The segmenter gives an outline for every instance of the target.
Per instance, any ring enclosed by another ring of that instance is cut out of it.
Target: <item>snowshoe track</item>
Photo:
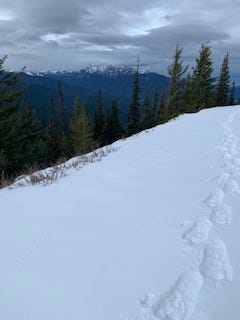
[[[193,315],[200,291],[204,282],[212,281],[216,284],[223,281],[233,281],[233,271],[227,249],[223,239],[219,237],[219,226],[223,226],[232,224],[232,208],[226,202],[226,194],[240,194],[240,189],[238,181],[240,177],[240,155],[239,140],[231,128],[231,125],[235,119],[234,115],[231,115],[226,124],[223,125],[224,135],[224,142],[219,148],[223,161],[223,170],[219,176],[213,179],[216,185],[216,189],[202,202],[206,212],[205,216],[198,219],[185,231],[182,237],[186,242],[192,252],[192,260],[188,269],[179,276],[179,278],[169,292],[157,299],[154,294],[148,294],[141,303],[140,320],[191,320]],[[235,115],[239,115],[238,111]]]

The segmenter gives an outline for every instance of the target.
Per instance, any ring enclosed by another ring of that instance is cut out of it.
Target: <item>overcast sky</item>
[[[141,62],[147,69],[165,74],[167,66],[173,54],[177,42],[184,47],[184,57],[187,63],[193,64],[201,43],[209,41],[212,48],[217,70],[227,50],[229,50],[231,61],[231,70],[234,75],[240,74],[240,0],[164,0],[40,0],[0,0],[0,41],[1,55],[8,54],[7,67],[17,69],[26,66],[28,70],[71,69],[76,70],[87,64],[134,64],[139,56]]]

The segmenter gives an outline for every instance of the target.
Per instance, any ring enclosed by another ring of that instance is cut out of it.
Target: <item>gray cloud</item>
[[[148,69],[166,74],[167,65],[171,58],[177,42],[184,47],[184,54],[187,64],[193,64],[201,43],[210,41],[217,70],[220,66],[224,54],[229,49],[234,76],[237,76],[240,66],[238,61],[240,36],[238,24],[240,13],[239,1],[219,0],[204,0],[194,3],[189,0],[172,0],[163,2],[159,0],[140,1],[134,0],[121,0],[117,1],[107,0],[30,0],[0,0],[0,42],[2,55],[9,54],[7,65],[10,68],[20,68],[25,65],[29,70],[54,69],[77,69],[86,64],[126,63],[131,64],[136,62],[136,56],[140,56],[142,62]]]

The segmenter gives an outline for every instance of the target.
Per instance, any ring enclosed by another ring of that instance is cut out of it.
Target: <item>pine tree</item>
[[[169,109],[168,111],[168,106],[165,96],[166,98],[166,92],[163,90],[161,93],[158,107],[156,115],[156,122],[157,124],[161,124],[167,122],[170,118]]]
[[[182,54],[183,50],[181,47],[181,49],[177,46],[172,64],[168,67],[168,71],[169,75],[171,78],[169,86],[169,94],[167,104],[168,109],[171,117],[174,117],[179,114],[183,112],[184,112],[184,101],[183,97],[184,87],[184,75],[186,72],[188,68],[188,66],[183,67]]]
[[[103,142],[103,136],[104,120],[103,109],[102,94],[100,88],[98,91],[96,104],[94,116],[94,140],[101,146]]]
[[[113,100],[112,104],[111,113],[112,122],[113,132],[113,141],[115,141],[121,138],[122,138],[123,134],[123,129],[120,122],[119,117],[118,107],[117,104],[116,100]]]
[[[199,52],[199,56],[196,60],[196,65],[193,70],[192,87],[193,85],[193,99],[192,104],[194,112],[203,108],[210,107],[214,105],[214,87],[215,79],[212,75],[213,71],[213,64],[211,56],[211,49],[209,45],[203,44]]]
[[[140,121],[141,120],[140,115],[140,93],[141,91],[139,83],[139,64],[134,74],[133,86],[131,102],[130,102],[128,110],[128,117],[126,127],[126,135],[129,136],[139,132],[141,130],[141,126]]]
[[[10,177],[14,175],[22,170],[23,157],[24,157],[22,150],[24,144],[24,140],[22,128],[22,114],[20,111],[20,107],[22,104],[22,90],[18,89],[19,74],[15,74],[10,72],[6,72],[4,68],[4,64],[7,58],[6,56],[0,59],[0,176],[2,177],[6,176]]]
[[[231,91],[229,98],[228,105],[235,105],[235,81],[233,81]]]
[[[111,109],[108,109],[106,114],[106,118],[103,133],[103,140],[105,145],[111,144],[112,143],[117,140],[121,138],[123,134],[123,130],[120,123],[118,115],[118,111],[117,104],[115,100],[113,100]]]
[[[155,90],[153,104],[154,121],[154,124],[156,124],[156,120],[158,107],[159,103],[159,95],[157,90]]]
[[[143,114],[142,129],[148,129],[154,126],[155,121],[154,116],[154,107],[151,105],[149,96],[148,93],[145,97],[143,104]]]
[[[106,145],[110,144],[114,141],[113,136],[112,128],[113,128],[111,112],[112,111],[108,108],[106,111],[105,124],[104,123],[103,136],[103,144]]]
[[[229,83],[230,79],[229,70],[229,57],[228,53],[227,53],[224,58],[222,65],[220,74],[218,78],[218,82],[216,94],[216,100],[215,104],[218,106],[225,106],[229,104]]]
[[[7,156],[4,150],[0,150],[0,171],[1,169],[0,176],[0,187],[4,184],[5,180],[5,172],[8,166],[8,161]]]
[[[184,92],[183,98],[184,100],[184,104],[185,112],[189,113],[197,111],[193,104],[194,98],[194,93],[193,80],[192,76],[188,73],[188,74],[185,81]]]
[[[94,145],[93,136],[93,129],[91,124],[91,120],[85,110],[85,107],[82,103],[81,105],[78,98],[75,99],[74,108],[74,114],[70,124],[71,137],[72,139],[74,151],[75,155],[79,155],[84,154],[92,150]]]
[[[50,98],[50,116],[46,132],[46,159],[47,163],[52,163],[56,161],[59,157],[58,135],[57,129],[55,112],[54,99],[53,95],[51,95]]]
[[[70,155],[69,144],[67,133],[67,128],[65,111],[64,100],[61,82],[59,80],[58,82],[58,103],[59,123],[59,127],[58,140],[59,156],[65,158],[66,158]]]
[[[29,104],[23,116],[23,124],[22,129],[24,141],[23,147],[22,151],[24,156],[23,155],[22,164],[22,168],[26,170],[31,167],[33,166],[37,167],[39,163],[43,161],[42,146],[42,137],[40,133],[40,124],[36,116],[36,114],[31,105]]]

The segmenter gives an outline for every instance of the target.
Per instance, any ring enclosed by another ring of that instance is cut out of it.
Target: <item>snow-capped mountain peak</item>
[[[89,74],[93,73],[97,73],[109,75],[128,74],[133,74],[136,70],[136,68],[128,65],[104,65],[100,66],[96,65],[90,65],[80,70],[83,73],[89,73]],[[140,72],[141,73],[145,73],[145,71],[141,69]]]
[[[57,70],[45,71],[35,72],[25,71],[26,74],[32,76],[34,75],[39,76],[59,75],[86,76],[92,74],[99,74],[107,76],[117,76],[121,74],[132,74],[136,71],[136,67],[131,66],[127,65],[89,65],[77,71],[61,70]],[[144,69],[140,68],[139,73],[143,74],[147,73]]]

